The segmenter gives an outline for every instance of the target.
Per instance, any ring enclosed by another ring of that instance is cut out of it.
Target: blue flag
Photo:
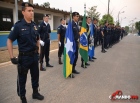
[[[94,57],[94,33],[93,24],[92,22],[89,28],[90,28],[90,35],[89,33],[90,37],[91,44],[89,44],[88,53],[88,54],[90,58]]]
[[[68,25],[65,36],[65,43],[64,52],[63,61],[64,59],[63,68],[63,74],[66,79],[72,72],[72,66],[74,62],[75,56],[76,47],[75,43],[74,38],[72,27],[72,23],[70,19]]]

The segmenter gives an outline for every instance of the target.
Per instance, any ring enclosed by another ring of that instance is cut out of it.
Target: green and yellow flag
[[[85,62],[89,61],[88,60],[88,43],[87,36],[86,23],[86,16],[84,15],[82,23],[82,25],[80,33],[80,51],[79,49],[80,54],[84,61]]]

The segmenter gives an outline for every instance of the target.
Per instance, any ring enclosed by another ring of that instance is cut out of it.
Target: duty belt
[[[37,53],[36,51],[33,51],[29,52],[19,52],[19,56],[32,56]]]

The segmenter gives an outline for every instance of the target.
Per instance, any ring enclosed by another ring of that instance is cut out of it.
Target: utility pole
[[[109,12],[109,8],[110,0],[108,0],[108,10],[107,21],[108,23]]]

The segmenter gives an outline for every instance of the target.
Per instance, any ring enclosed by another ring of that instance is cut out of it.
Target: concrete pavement
[[[42,101],[34,100],[32,98],[32,91],[30,73],[28,73],[28,79],[26,85],[26,96],[28,103],[112,103],[114,102],[109,99],[109,96],[117,90],[122,90],[123,94],[126,95],[138,95],[139,97],[140,98],[140,38],[137,36],[129,35],[124,38],[120,42],[109,49],[107,53],[101,53],[101,47],[99,46],[96,48],[95,53],[97,60],[94,61],[96,62],[90,62],[89,61],[90,65],[87,69],[80,68],[80,64],[81,66],[80,55],[78,61],[76,68],[80,73],[79,75],[75,75],[74,79],[69,78],[65,79],[63,76],[62,69],[62,65],[58,65],[57,52],[58,51],[55,51],[51,52],[51,59],[50,63],[54,65],[54,67],[52,68],[48,68],[45,72],[40,71],[40,93],[44,95],[45,97],[46,98]],[[18,96],[17,97],[16,88],[17,70],[15,65],[7,64],[8,65],[1,66],[0,69],[0,103],[20,103],[20,100]],[[129,103],[130,101],[124,100],[122,101],[115,101],[115,103]],[[136,103],[140,103],[140,100],[136,100],[132,101],[132,102]]]

